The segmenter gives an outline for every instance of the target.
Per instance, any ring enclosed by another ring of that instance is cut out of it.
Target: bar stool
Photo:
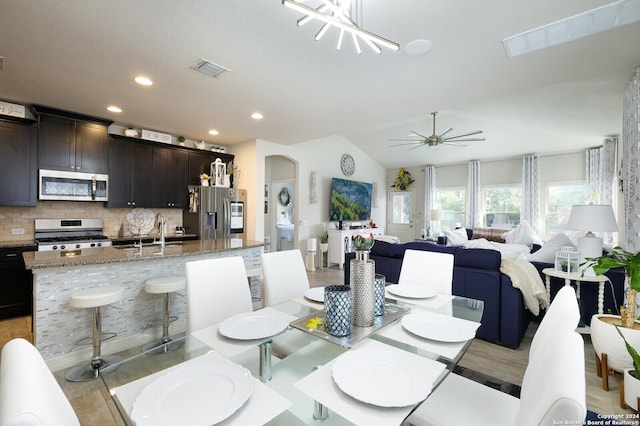
[[[69,306],[73,308],[93,308],[93,356],[89,364],[83,363],[71,369],[66,376],[66,380],[74,382],[87,381],[99,377],[101,370],[113,365],[123,360],[122,357],[113,355],[102,357],[101,352],[102,331],[101,328],[101,307],[120,301],[124,295],[124,288],[117,286],[103,286],[78,291],[72,294],[69,300]]]
[[[183,340],[173,341],[169,338],[169,293],[181,290],[186,287],[186,278],[179,276],[165,276],[150,279],[145,281],[145,292],[152,294],[163,294],[163,328],[161,340],[149,344],[144,347],[143,351],[150,354],[157,354],[170,352],[182,346],[184,342]]]

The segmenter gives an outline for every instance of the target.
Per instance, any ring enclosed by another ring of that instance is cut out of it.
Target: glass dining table
[[[284,331],[268,338],[236,340],[221,335],[217,325],[173,338],[171,351],[153,355],[153,347],[143,353],[139,347],[120,353],[125,360],[101,376],[126,424],[154,424],[159,420],[171,424],[171,413],[184,407],[184,412],[179,412],[180,424],[199,423],[198,406],[206,406],[222,415],[215,421],[227,425],[267,424],[271,425],[342,424],[402,424],[406,418],[455,367],[469,346],[482,317],[483,301],[456,296],[439,295],[430,299],[412,299],[392,296],[388,292],[385,304],[387,319],[378,319],[375,325],[345,338],[336,339],[323,331],[303,326],[308,318],[323,316],[323,305],[302,297],[253,312],[289,323]],[[197,366],[204,362],[243,367],[251,373],[252,388],[238,407],[227,401],[228,394],[242,393],[242,387],[233,383],[229,389],[203,389],[203,377],[198,377]],[[224,398],[209,398],[207,392],[225,392]],[[425,388],[424,393],[415,395],[411,387]],[[467,328],[466,334],[458,334],[461,326]],[[221,399],[217,408],[210,399]],[[396,395],[386,395],[390,388]]]

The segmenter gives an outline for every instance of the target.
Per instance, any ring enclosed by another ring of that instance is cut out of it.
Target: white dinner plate
[[[155,380],[145,387],[135,400],[131,413],[131,418],[136,426],[147,426],[187,424],[192,425],[210,425],[219,423],[235,413],[251,396],[253,389],[253,382],[251,374],[248,370],[236,364],[225,362],[202,362],[182,366]]]
[[[332,366],[332,376],[334,381],[343,392],[362,402],[382,407],[404,407],[415,404],[425,399],[432,390],[432,381],[427,379],[432,376],[432,360],[425,359],[399,349],[373,349],[361,348],[348,351],[338,357]]]
[[[316,288],[311,288],[305,291],[304,296],[306,298],[312,301],[318,302],[320,303],[324,303],[324,294],[325,288],[323,287],[314,287]]]
[[[442,342],[462,342],[471,339],[475,337],[476,331],[480,324],[475,322],[433,313],[417,313],[405,315],[401,321],[401,326],[411,333],[421,337]]]
[[[221,334],[226,337],[239,340],[250,340],[267,338],[277,335],[286,329],[289,325],[287,321],[256,311],[257,312],[249,312],[235,315],[225,320],[220,324],[218,329]]]
[[[436,291],[426,286],[405,284],[401,285],[393,284],[386,287],[387,291],[392,294],[397,296],[409,298],[430,298],[436,296]]]

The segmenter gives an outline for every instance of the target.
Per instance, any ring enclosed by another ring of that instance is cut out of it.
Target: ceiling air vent
[[[201,58],[192,66],[193,69],[202,73],[209,76],[216,77],[226,71],[230,71],[229,69],[205,59]]]

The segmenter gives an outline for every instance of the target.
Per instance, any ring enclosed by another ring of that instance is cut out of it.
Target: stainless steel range
[[[109,238],[103,235],[103,226],[104,224],[102,219],[35,219],[35,239],[38,247],[38,251],[67,250],[71,250],[111,246],[112,242]]]

